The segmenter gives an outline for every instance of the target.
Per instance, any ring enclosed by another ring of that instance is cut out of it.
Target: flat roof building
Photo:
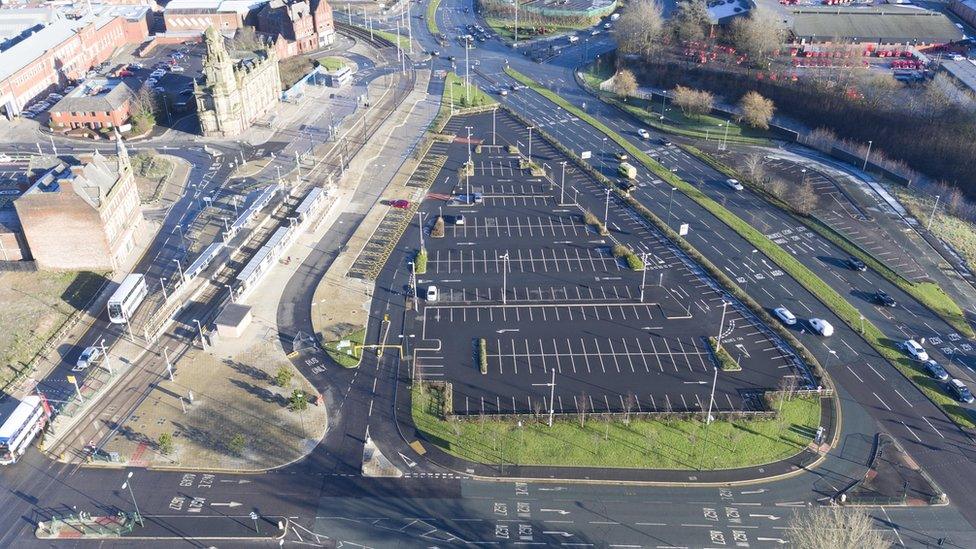
[[[135,92],[120,78],[97,78],[85,81],[51,108],[50,115],[52,123],[59,128],[73,128],[86,127],[92,129],[111,128],[123,125],[128,121]]]
[[[802,43],[822,43],[837,42],[865,44],[924,46],[941,45],[961,40],[964,34],[945,14],[913,7],[884,5],[875,7],[806,7],[793,10],[791,32],[795,41]]]

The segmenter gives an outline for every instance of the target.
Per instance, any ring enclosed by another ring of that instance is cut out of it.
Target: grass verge
[[[378,37],[387,41],[394,45],[396,45],[401,49],[405,50],[409,48],[409,38],[403,35],[399,36],[399,42],[397,34],[385,31],[374,29],[371,31],[368,28],[357,25],[353,25],[360,29],[367,32],[371,32],[374,37]]]
[[[638,160],[658,177],[677,188],[731,228],[796,280],[854,330],[860,332],[861,314],[856,308],[803,264],[756,229],[690,184],[679,178],[616,132],[553,92],[543,87],[527,76],[507,67],[508,74],[603,133],[627,151],[634,159]],[[940,390],[937,383],[927,378],[919,379],[920,370],[904,356],[898,348],[898,342],[888,337],[870,321],[864,320],[862,336],[880,355],[892,363],[907,377],[915,382],[929,398],[943,409],[953,421],[966,428],[974,428],[976,425],[966,409],[960,407]]]
[[[425,21],[428,32],[436,37],[440,32],[436,20],[436,14],[441,0],[430,0],[426,8]]]
[[[346,65],[346,61],[339,57],[332,56],[328,56],[323,58],[317,59],[318,64],[328,71],[335,71],[340,69]]]
[[[558,419],[551,428],[546,425],[543,411],[536,421],[523,419],[521,429],[514,420],[485,417],[467,420],[444,419],[443,411],[448,407],[438,389],[422,389],[418,383],[412,390],[412,415],[415,425],[428,441],[457,457],[478,463],[657,469],[726,469],[769,463],[787,458],[801,452],[812,439],[820,422],[820,401],[816,398],[797,398],[785,401],[777,418],[720,419],[711,423],[705,436],[705,424],[697,419],[652,419],[608,420],[588,414],[582,426],[577,416]]]
[[[653,112],[653,106],[650,101],[638,98],[630,98],[625,102],[618,97],[604,92],[602,97],[606,102],[615,106],[637,118],[643,123],[660,131],[697,139],[726,140],[730,142],[765,145],[769,145],[769,136],[766,132],[737,124],[727,119],[709,115],[697,117],[686,116],[677,108],[666,106],[664,110],[664,116],[662,120],[660,112]]]
[[[452,100],[455,109],[493,105],[498,102],[492,97],[473,84],[465,87],[463,78],[453,72],[449,72],[446,77],[443,98],[447,100],[448,107]]]
[[[325,343],[323,346],[326,352],[336,363],[345,368],[353,368],[358,367],[362,356],[361,349],[357,351],[356,346],[364,343],[366,328],[364,327],[346,335],[339,340]],[[341,341],[349,341],[349,346],[341,349],[338,347]]]
[[[738,179],[748,185],[755,191],[828,240],[848,254],[861,260],[891,283],[897,286],[941,318],[959,333],[968,338],[976,337],[976,332],[968,322],[963,311],[944,291],[939,285],[933,282],[910,282],[850,239],[814,217],[797,215],[774,197],[768,195],[731,167],[693,146],[681,145],[683,149],[702,160],[723,174]]]
[[[718,340],[714,337],[709,337],[709,343],[712,351],[719,363],[721,370],[726,372],[741,371],[742,369],[740,365],[735,361],[724,347],[719,347]]]
[[[428,255],[426,249],[422,249],[417,252],[414,260],[414,264],[415,274],[425,274],[427,269],[427,265]]]

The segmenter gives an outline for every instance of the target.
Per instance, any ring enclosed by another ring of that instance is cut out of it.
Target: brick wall
[[[112,270],[112,258],[98,212],[74,193],[73,189],[67,188],[58,193],[41,193],[22,196],[14,203],[32,254],[37,262],[39,268],[55,270]]]

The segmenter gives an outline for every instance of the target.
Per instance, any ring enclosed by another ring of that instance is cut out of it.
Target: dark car
[[[897,304],[895,300],[888,294],[882,290],[877,290],[874,295],[875,301],[884,306],[891,307],[895,307]]]
[[[949,379],[949,375],[945,369],[934,360],[927,360],[924,364],[924,369],[934,378],[941,381],[945,381]]]
[[[391,202],[390,204],[393,208],[402,209],[410,209],[410,202],[402,199],[398,199]]]
[[[672,142],[666,138],[661,138],[660,140],[660,144],[663,146],[671,146],[672,144]]]
[[[974,401],[974,397],[968,387],[959,379],[951,379],[947,384],[947,388],[951,395],[959,401],[965,403],[971,403]]]
[[[864,262],[856,258],[850,257],[846,260],[846,265],[852,270],[863,272],[867,270],[867,267]]]

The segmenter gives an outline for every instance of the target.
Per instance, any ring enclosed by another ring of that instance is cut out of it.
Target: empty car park
[[[422,223],[427,272],[416,275],[416,285],[422,293],[436,287],[435,299],[422,300],[418,314],[405,327],[416,340],[414,375],[423,380],[452,382],[455,414],[529,413],[551,407],[556,413],[641,411],[646,412],[706,411],[717,366],[708,337],[720,337],[724,347],[743,369],[717,375],[713,409],[725,412],[757,409],[763,391],[775,388],[784,375],[799,376],[801,386],[808,377],[791,352],[741,305],[731,300],[698,267],[622,204],[582,185],[586,176],[567,163],[564,189],[560,187],[562,157],[555,148],[535,138],[532,161],[547,168],[550,178],[533,174],[519,164],[525,159],[506,147],[514,143],[527,150],[527,137],[515,121],[499,113],[497,142],[490,140],[491,114],[453,119],[445,131],[461,135],[471,125],[479,151],[472,152],[473,176],[458,175],[469,154],[465,143],[435,143],[428,154],[447,157],[412,223]],[[586,220],[587,211],[604,218],[611,233],[605,236]],[[622,245],[643,261],[644,269],[634,269],[618,252]],[[400,249],[418,249],[419,242],[399,242]],[[465,199],[480,192],[480,203]],[[447,222],[463,216],[464,223]],[[439,216],[445,220],[435,232]]]

